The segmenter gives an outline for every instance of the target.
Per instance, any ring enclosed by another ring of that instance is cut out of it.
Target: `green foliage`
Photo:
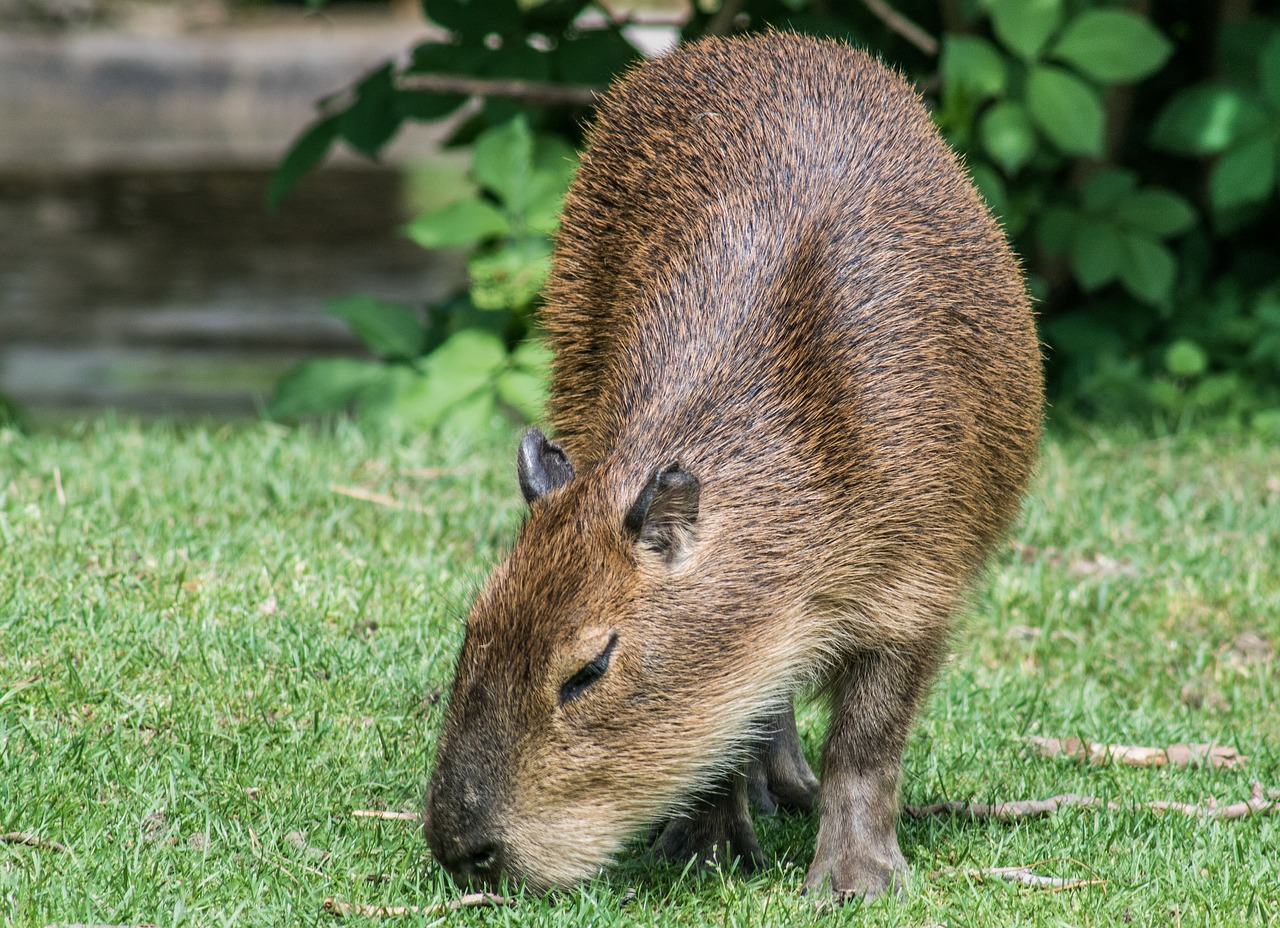
[[[1055,410],[1059,412],[1174,420],[1222,412],[1263,427],[1280,407],[1280,322],[1275,311],[1280,269],[1274,232],[1280,179],[1280,14],[1244,15],[1230,4],[1184,4],[1159,0],[1139,11],[1109,0],[894,0],[893,8],[939,39],[938,53],[915,44],[868,6],[800,0],[744,0],[730,25],[736,31],[776,27],[844,37],[897,65],[921,86],[943,132],[957,149],[1024,260],[1041,316]],[[531,330],[550,255],[550,238],[585,109],[521,101],[496,90],[465,116],[457,116],[465,95],[408,86],[417,74],[600,87],[638,57],[619,18],[588,0],[423,0],[424,12],[448,37],[416,46],[404,65],[375,68],[348,91],[320,102],[320,114],[285,156],[270,186],[274,204],[338,142],[375,157],[405,119],[455,118],[450,144],[472,146],[475,192],[410,222],[405,232],[425,248],[468,248],[469,291],[428,312],[439,332],[479,328],[511,349]],[[475,341],[476,365],[496,401],[516,411],[534,408],[512,384],[528,374],[509,357],[500,374],[491,351]],[[366,368],[334,368],[341,385],[327,391],[297,373],[296,381],[334,407],[367,395]],[[369,342],[375,353],[419,379],[411,395],[426,406],[426,359],[446,345],[442,337],[425,336],[416,362]],[[718,22],[716,8],[695,6],[679,35],[688,41]]]
[[[474,193],[418,217],[405,232],[424,247],[469,247],[470,289],[428,309],[424,318],[409,307],[361,295],[333,302],[328,311],[345,321],[377,360],[334,358],[305,362],[280,381],[269,408],[271,415],[287,418],[356,409],[368,421],[421,429],[447,424],[462,428],[478,426],[502,411],[529,421],[539,416],[544,403],[549,354],[531,330],[532,313],[549,267],[550,245],[564,189],[575,166],[572,150],[558,138],[535,135],[521,116],[484,132],[474,143],[471,175],[477,185]]]
[[[987,0],[962,32],[945,35],[939,65],[939,125],[965,155],[980,189],[1004,220],[1038,293],[1056,408],[1096,415],[1150,415],[1174,421],[1218,411],[1263,423],[1280,403],[1280,371],[1268,351],[1254,352],[1250,338],[1274,345],[1271,317],[1253,309],[1280,282],[1272,249],[1265,260],[1255,244],[1246,263],[1235,242],[1264,220],[1277,183],[1280,119],[1280,32],[1273,18],[1215,23],[1215,30],[1170,4],[1156,4],[1149,17],[1102,2]],[[1186,37],[1182,54],[1190,60],[1200,48],[1212,74],[1214,55],[1231,60],[1230,79],[1198,80],[1184,65],[1175,72],[1167,30]],[[1164,153],[1211,159],[1205,181],[1194,164],[1179,163]]]

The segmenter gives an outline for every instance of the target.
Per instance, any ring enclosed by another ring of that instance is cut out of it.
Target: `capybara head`
[[[426,805],[426,836],[436,858],[457,877],[493,884],[503,877],[539,889],[572,883],[599,870],[638,829],[676,808],[711,770],[711,762],[744,736],[715,704],[733,696],[701,685],[731,645],[693,633],[696,619],[680,592],[681,579],[698,574],[699,481],[674,461],[637,476],[632,492],[624,496],[589,475],[577,478],[565,452],[535,429],[526,434],[517,457],[520,485],[531,508],[510,557],[493,576],[470,612]]]

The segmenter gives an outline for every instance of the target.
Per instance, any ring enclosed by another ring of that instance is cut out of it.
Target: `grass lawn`
[[[106,421],[53,435],[0,431],[0,833],[22,833],[63,846],[0,842],[0,924],[327,924],[326,896],[367,904],[428,906],[410,921],[484,925],[1072,925],[1263,925],[1280,923],[1280,816],[1209,820],[1137,807],[1146,801],[1244,800],[1254,783],[1280,788],[1280,449],[1255,440],[1194,434],[1148,442],[1116,433],[1051,438],[1024,521],[1000,558],[911,741],[903,784],[904,802],[1023,800],[1074,792],[1117,802],[1119,809],[1076,808],[1021,822],[903,817],[899,838],[914,872],[908,896],[817,913],[797,893],[817,825],[810,817],[763,821],[759,835],[775,867],[754,880],[649,867],[632,854],[606,877],[567,895],[451,914],[432,907],[460,895],[432,862],[416,823],[353,817],[354,809],[417,810],[469,597],[512,536],[519,516],[511,432],[458,447],[371,441],[349,427],[291,431],[269,424],[182,427]],[[1249,757],[1236,768],[1097,766],[1039,756],[1023,739],[1033,735],[1152,746],[1215,741]],[[1045,875],[1103,881],[1057,892],[972,873],[1018,864]],[[820,743],[819,714],[806,710],[801,723],[813,759]]]

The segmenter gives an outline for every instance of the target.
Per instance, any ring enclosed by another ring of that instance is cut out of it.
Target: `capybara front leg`
[[[861,654],[835,682],[832,689],[832,718],[823,757],[819,828],[815,856],[805,882],[806,892],[826,897],[876,896],[888,891],[902,891],[908,869],[895,833],[898,810],[897,786],[905,742],[916,711],[936,667],[935,648],[925,648],[918,652],[886,650]]]
[[[818,797],[818,782],[806,760],[797,730],[793,705],[789,704],[785,710],[770,718],[765,727],[765,736],[753,753],[747,769],[747,789],[751,804],[759,813],[769,815],[781,811],[807,812],[815,807]]]
[[[735,861],[744,873],[753,873],[764,865],[765,860],[750,818],[745,774],[738,772],[731,775],[706,794],[684,815],[672,819],[660,833],[653,846],[653,853],[677,863],[685,863],[696,858],[700,866]]]

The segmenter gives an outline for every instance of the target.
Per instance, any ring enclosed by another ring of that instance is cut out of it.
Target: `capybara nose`
[[[495,885],[501,875],[503,856],[501,843],[479,837],[474,841],[465,839],[446,841],[436,850],[435,857],[456,879],[471,884]]]

